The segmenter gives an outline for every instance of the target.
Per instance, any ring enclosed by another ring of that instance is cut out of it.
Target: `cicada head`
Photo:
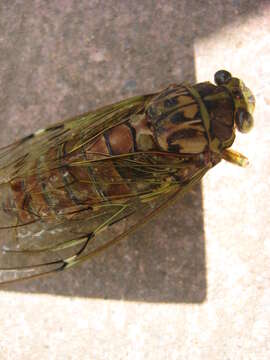
[[[254,122],[252,114],[253,114],[255,107],[255,98],[250,89],[246,87],[243,81],[237,78],[231,76],[229,72],[225,70],[221,70],[215,73],[215,81],[218,86],[224,86],[231,95],[234,103],[234,123],[236,127],[240,132],[245,133],[249,132],[252,129]]]

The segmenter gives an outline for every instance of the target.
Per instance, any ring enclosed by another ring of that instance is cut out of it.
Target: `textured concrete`
[[[270,137],[270,7],[267,1],[232,1],[109,1],[64,0],[50,1],[3,1],[0,5],[0,144],[5,145],[20,137],[54,122],[131,95],[152,92],[172,82],[212,80],[215,71],[223,67],[243,79],[256,95],[257,103],[255,128],[250,134],[237,137],[234,147],[248,156],[252,165],[247,170],[223,163],[212,170],[195,190],[132,237],[94,261],[55,277],[18,285],[0,291],[0,359],[251,359],[268,359],[270,355],[270,222],[270,164],[269,159]]]

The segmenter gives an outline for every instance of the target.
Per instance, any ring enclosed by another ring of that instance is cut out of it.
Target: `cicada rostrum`
[[[229,72],[222,70],[215,74],[215,85],[209,82],[192,85],[185,83],[170,86],[159,92],[142,96],[137,96],[57,124],[30,135],[0,150],[0,205],[1,253],[0,262],[2,284],[64,270],[91,258],[119,241],[145,223],[169,204],[177,196],[185,193],[204,176],[207,171],[223,159],[241,166],[247,165],[247,159],[242,155],[230,149],[234,141],[236,129],[244,133],[253,127],[254,96],[241,80],[232,76]]]

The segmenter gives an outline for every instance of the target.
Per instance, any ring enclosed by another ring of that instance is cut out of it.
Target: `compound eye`
[[[244,109],[243,108],[239,108],[236,113],[236,117],[235,120],[237,129],[242,133],[246,133],[250,131],[252,129],[254,122],[252,115]]]
[[[215,83],[218,85],[222,85],[228,82],[232,77],[232,76],[228,71],[224,70],[220,70],[216,72],[214,76]]]

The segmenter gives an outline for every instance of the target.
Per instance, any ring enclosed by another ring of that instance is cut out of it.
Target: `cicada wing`
[[[206,168],[201,168],[190,177],[189,182],[184,185],[176,182],[145,195],[140,195],[123,199],[119,197],[118,201],[102,204],[95,211],[91,210],[79,212],[79,216],[68,220],[38,221],[24,226],[5,229],[6,233],[1,242],[0,271],[0,283],[4,284],[24,279],[33,278],[63,270],[93,257],[119,242],[151,219],[172,202],[177,196],[185,193],[196,183],[200,180],[207,170]]]
[[[135,114],[144,109],[145,104],[152,95],[144,95],[131,98],[102,108],[73,118],[56,124],[45,129],[37,131],[36,133],[31,134],[16,142],[0,149],[0,184],[7,182],[14,178],[30,174],[36,166],[37,161],[48,152],[48,149],[53,149],[66,142],[72,140],[74,150],[78,150],[82,146],[92,141],[102,132],[123,122],[130,115]],[[57,166],[57,159],[52,158],[48,166],[51,169]]]
[[[63,218],[47,219],[43,219],[21,226],[15,226],[10,228],[2,229],[0,233],[1,237],[0,262],[1,281],[7,281],[23,277],[46,273],[60,268],[64,263],[64,259],[75,257],[84,252],[86,248],[90,249],[97,240],[101,241],[102,233],[105,233],[107,228],[111,227],[118,222],[131,214],[132,209],[130,204],[124,205],[115,203],[110,206],[101,206],[95,211],[86,210],[77,213],[77,216],[67,219]],[[112,228],[109,232],[112,233]]]

